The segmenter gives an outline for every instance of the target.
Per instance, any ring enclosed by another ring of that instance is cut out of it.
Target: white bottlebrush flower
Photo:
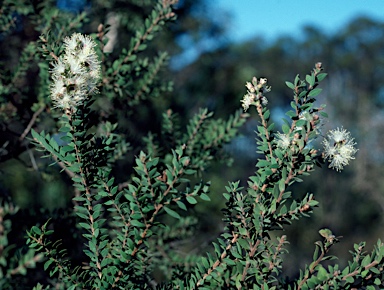
[[[57,78],[54,82],[51,87],[51,95],[55,97],[55,98],[59,98],[63,96],[65,94],[66,90],[64,83],[62,78]]]
[[[78,39],[80,34],[75,33],[71,36],[73,37],[66,37],[64,40],[64,45],[67,53],[68,52],[72,52],[76,51],[76,49],[78,45]]]
[[[84,74],[85,70],[84,65],[78,61],[79,60],[75,58],[71,58],[67,60],[67,62],[69,65],[71,75],[80,75]]]
[[[247,93],[249,94],[244,95],[243,99],[241,101],[243,104],[242,105],[244,109],[244,111],[248,111],[247,110],[249,107],[254,101],[256,96],[252,93]]]
[[[65,63],[64,64],[60,58],[56,63],[52,64],[54,65],[52,70],[50,71],[54,74],[52,75],[60,75],[64,73],[65,73],[66,66]]]
[[[264,96],[261,97],[261,102],[264,107],[267,106],[268,102],[268,99]]]
[[[89,95],[97,92],[97,85],[101,77],[101,71],[100,62],[94,49],[96,45],[92,38],[75,32],[71,37],[66,37],[64,40],[64,44],[65,50],[63,55],[61,55],[57,61],[53,63],[53,69],[51,70],[53,82],[51,86],[51,97],[56,107],[64,109],[75,108],[85,100],[87,99]]]
[[[278,148],[284,149],[284,150],[288,148],[291,144],[291,137],[290,139],[289,135],[280,133],[281,132],[277,132],[275,136],[277,141],[276,143]]]
[[[253,77],[252,82],[246,82],[247,91],[248,89],[246,96],[245,94],[242,100],[241,100],[244,111],[247,111],[250,105],[255,104],[259,104],[261,103],[265,107],[268,103],[268,99],[263,94],[270,91],[270,87],[266,86],[267,80],[266,78],[260,78],[258,82],[257,77]]]
[[[324,158],[331,162],[329,166],[331,168],[333,168],[338,171],[342,170],[344,166],[348,165],[350,160],[355,159],[354,155],[358,150],[354,147],[356,144],[348,131],[342,128],[341,129],[337,128],[337,129],[329,131],[327,138],[323,140],[324,152]]]

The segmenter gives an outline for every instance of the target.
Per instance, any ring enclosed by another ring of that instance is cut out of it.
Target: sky
[[[232,19],[229,25],[229,34],[230,40],[237,41],[245,40],[257,35],[262,36],[267,39],[272,40],[282,35],[300,36],[301,27],[308,24],[316,26],[322,29],[326,34],[334,34],[353,19],[360,15],[368,16],[377,20],[384,21],[384,0],[276,0],[216,0],[211,2],[217,7],[226,11],[230,14]]]

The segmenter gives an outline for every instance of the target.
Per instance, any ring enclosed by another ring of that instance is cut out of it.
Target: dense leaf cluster
[[[224,228],[221,234],[212,244],[212,251],[207,253],[191,250],[189,241],[194,240],[197,221],[194,210],[196,204],[210,201],[210,183],[204,180],[205,174],[214,159],[222,158],[222,147],[233,140],[250,115],[239,110],[226,119],[213,119],[213,113],[201,108],[184,127],[170,108],[162,116],[160,135],[152,133],[144,134],[141,149],[119,130],[120,124],[113,122],[115,113],[130,119],[135,109],[164,95],[171,85],[159,76],[168,56],[162,52],[152,58],[145,55],[149,44],[165,24],[175,18],[172,8],[176,1],[162,0],[150,7],[151,1],[131,1],[135,7],[151,9],[145,19],[134,17],[130,30],[135,31],[125,49],[121,49],[116,58],[103,49],[108,42],[108,28],[100,24],[92,39],[98,42],[98,52],[102,65],[103,78],[99,95],[91,95],[78,106],[61,111],[53,108],[49,97],[50,69],[49,63],[63,53],[62,38],[81,28],[87,19],[85,11],[73,18],[61,13],[47,1],[40,5],[22,5],[18,8],[10,1],[3,2],[2,11],[8,12],[0,19],[4,36],[15,26],[16,20],[12,13],[29,16],[40,36],[39,41],[31,41],[25,46],[15,70],[0,76],[0,114],[4,117],[1,122],[4,132],[10,133],[14,122],[22,123],[24,129],[12,147],[4,143],[0,156],[4,161],[16,156],[27,147],[33,156],[48,157],[52,167],[61,169],[61,175],[68,179],[72,203],[66,211],[65,220],[71,225],[70,234],[60,237],[59,216],[51,213],[53,219],[41,219],[27,230],[27,247],[15,250],[9,240],[12,217],[17,214],[17,208],[4,199],[0,207],[0,284],[3,289],[20,287],[19,276],[27,277],[40,264],[49,277],[38,277],[33,289],[306,289],[376,289],[383,286],[384,244],[379,240],[371,254],[364,251],[365,243],[355,245],[351,262],[345,267],[323,262],[333,259],[329,254],[330,248],[341,239],[327,229],[319,230],[323,240],[317,242],[312,262],[301,271],[297,279],[285,277],[282,267],[285,258],[289,258],[286,248],[288,241],[285,235],[278,237],[276,233],[301,217],[309,217],[319,203],[312,192],[302,195],[291,191],[290,187],[312,172],[316,165],[324,164],[324,157],[313,145],[320,132],[323,118],[327,117],[323,106],[318,106],[316,100],[321,91],[318,84],[326,77],[319,62],[303,80],[298,74],[293,82],[286,82],[294,97],[279,133],[271,121],[271,113],[262,95],[249,105],[256,112],[260,121],[256,129],[258,158],[255,173],[249,177],[247,187],[241,187],[239,182],[230,182],[225,188]],[[32,102],[28,103],[29,86],[19,83],[25,79],[27,70],[38,69],[38,89]],[[135,155],[133,163],[124,180],[119,180],[114,170],[118,161]],[[37,163],[34,157],[31,161],[35,170],[44,170],[48,163]],[[81,244],[81,253],[76,260],[70,245]],[[28,122],[24,122],[20,107],[32,116]]]

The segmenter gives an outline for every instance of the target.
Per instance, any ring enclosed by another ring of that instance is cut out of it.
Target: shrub
[[[124,182],[119,182],[114,169],[118,159],[136,155],[127,137],[119,131],[119,125],[103,115],[104,104],[112,104],[116,114],[139,107],[148,96],[160,96],[170,88],[158,75],[167,58],[163,52],[151,60],[142,56],[149,42],[166,22],[174,19],[173,1],[162,0],[157,3],[132,38],[127,49],[123,49],[115,59],[103,49],[108,41],[104,26],[100,25],[96,34],[86,35],[71,31],[79,30],[86,18],[84,13],[69,20],[52,7],[41,5],[39,15],[57,21],[46,24],[39,18],[34,19],[41,40],[26,45],[14,72],[1,78],[1,113],[4,117],[3,127],[14,121],[23,123],[22,117],[11,112],[13,95],[18,94],[26,111],[34,112],[18,141],[25,142],[27,135],[35,153],[41,151],[63,175],[70,178],[73,206],[62,215],[70,229],[61,229],[58,215],[42,220],[49,212],[38,217],[42,225],[34,224],[27,232],[28,249],[15,252],[7,239],[12,224],[3,222],[3,217],[15,215],[17,211],[10,201],[3,202],[0,215],[3,224],[1,246],[1,284],[3,288],[16,287],[13,276],[28,275],[27,268],[35,268],[40,261],[51,278],[42,278],[34,289],[148,289],[376,289],[382,286],[384,246],[380,240],[370,254],[364,251],[365,242],[355,245],[350,263],[344,269],[337,264],[324,262],[335,258],[329,254],[330,248],[341,240],[328,229],[320,229],[321,240],[316,242],[312,263],[304,268],[297,279],[285,278],[282,268],[283,260],[289,258],[285,246],[288,241],[286,235],[278,236],[285,226],[302,217],[309,217],[318,204],[314,193],[302,194],[290,191],[289,187],[329,160],[329,167],[340,171],[353,159],[356,152],[355,143],[349,132],[342,128],[331,130],[323,140],[323,151],[317,149],[314,140],[322,136],[322,120],[327,117],[323,107],[316,104],[316,97],[322,92],[318,85],[326,76],[320,63],[302,80],[298,74],[293,82],[286,82],[287,87],[293,91],[292,110],[288,111],[280,133],[270,121],[267,94],[271,89],[264,78],[254,78],[246,84],[247,92],[241,101],[244,110],[254,109],[260,121],[256,129],[259,159],[256,164],[256,172],[250,176],[246,187],[240,186],[240,182],[230,182],[225,186],[224,231],[212,244],[214,249],[207,253],[189,251],[183,242],[193,240],[196,221],[193,209],[196,204],[210,201],[209,182],[203,180],[205,173],[224,145],[232,140],[250,115],[239,110],[226,120],[213,118],[208,109],[201,109],[184,128],[177,121],[177,115],[170,110],[163,113],[161,136],[147,133]],[[30,92],[18,83],[34,68],[38,65],[38,86],[33,103],[26,98]],[[6,1],[2,10],[27,15],[33,10],[29,5],[16,7]],[[11,28],[16,18],[10,13],[1,20]],[[7,157],[15,153],[4,142],[2,154]],[[79,244],[82,252],[77,257],[74,250]],[[48,124],[40,121],[43,117],[51,119]],[[66,236],[57,233],[66,230]],[[163,278],[156,277],[160,271]]]

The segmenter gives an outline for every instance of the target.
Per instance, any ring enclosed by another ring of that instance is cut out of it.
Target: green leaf
[[[285,123],[282,125],[282,129],[284,133],[284,134],[288,134],[290,130],[290,127],[286,124]]]
[[[96,244],[95,240],[90,240],[88,244],[90,249],[93,253],[96,253]]]
[[[130,222],[132,226],[144,228],[142,227],[145,227],[145,224],[141,222],[140,222],[137,220],[131,220]]]
[[[104,201],[104,205],[108,205],[107,206],[114,204],[114,201],[113,200],[109,200],[105,202]]]
[[[91,228],[89,224],[85,223],[79,223],[80,226],[85,229],[90,230],[90,228]]]
[[[114,195],[115,195],[118,189],[118,186],[116,186],[111,189],[111,194]]]
[[[86,220],[89,219],[89,216],[83,213],[77,211],[76,214],[78,216],[81,218]]]
[[[284,205],[281,207],[280,214],[281,215],[285,215],[287,212],[288,211],[286,205]]]
[[[319,248],[321,247],[315,247],[315,250],[313,255],[313,259],[314,261],[318,259],[319,253]]]
[[[354,278],[350,276],[348,277],[344,280],[348,283],[352,284],[354,282]]]
[[[325,112],[320,112],[320,115],[323,117],[328,118],[328,114]]]
[[[318,268],[318,274],[317,276],[320,281],[323,281],[327,279],[327,274],[328,274],[325,268],[324,267],[320,265]]]
[[[114,181],[114,177],[112,178],[107,182],[107,186],[109,187],[113,185]]]
[[[83,202],[87,199],[83,196],[77,196],[71,199],[74,201],[78,201]]]
[[[298,85],[300,81],[300,79],[299,74],[297,74],[294,81],[294,85],[297,86],[298,86]]]
[[[181,209],[187,211],[187,209],[184,203],[180,201],[176,201],[176,203],[179,207]]]
[[[60,153],[65,153],[70,152],[74,150],[75,149],[71,146],[66,145],[66,146],[61,147],[60,150],[61,150]]]
[[[364,267],[368,265],[371,261],[371,257],[368,255],[365,257],[364,258],[361,263],[361,266]]]
[[[380,270],[375,267],[371,267],[370,270],[372,272],[376,274],[380,274],[381,273]]]
[[[239,245],[244,249],[247,250],[251,249],[250,248],[249,242],[246,239],[240,238],[238,240]]]
[[[238,228],[240,234],[244,236],[248,235],[247,234],[247,230],[244,228]]]
[[[285,83],[287,87],[293,90],[295,89],[295,85],[293,83],[286,81]]]
[[[164,205],[164,209],[167,213],[169,215],[177,219],[180,219],[181,218],[179,214],[175,211],[165,206]]]
[[[241,289],[243,288],[240,281],[242,279],[242,275],[240,272],[235,279],[235,285],[237,289]]]
[[[210,197],[208,195],[204,193],[203,192],[200,196],[201,199],[206,201],[210,201]]]
[[[374,284],[379,286],[380,285],[382,284],[381,280],[379,278],[375,278],[374,283]]]
[[[32,232],[33,230],[34,234],[41,235],[42,234],[41,229],[35,226],[33,226],[31,230]]]
[[[262,159],[260,159],[257,163],[257,167],[269,167],[271,163],[269,161]]]
[[[65,143],[68,144],[72,141],[72,138],[70,136],[64,135],[65,136],[61,136],[60,139],[61,140]]]
[[[55,261],[51,259],[50,259],[48,260],[44,263],[44,270],[46,271],[49,266]]]
[[[309,75],[306,75],[306,79],[307,83],[311,86],[309,87],[313,87],[313,86],[315,83],[315,75],[313,74]]]
[[[314,97],[320,94],[322,90],[321,88],[316,88],[312,90],[311,90],[308,95],[310,97]]]
[[[67,126],[64,126],[60,128],[59,131],[59,132],[63,132],[66,133],[71,131],[71,128]]]
[[[331,230],[330,230],[326,228],[319,230],[319,234],[323,237],[327,239],[328,238],[332,235],[333,235]]]
[[[290,117],[291,118],[296,117],[296,112],[295,112],[291,110],[287,112],[286,111],[286,115]]]
[[[147,47],[147,45],[145,44],[141,44],[140,46],[139,44],[138,51],[142,51],[146,49]]]
[[[327,73],[321,73],[317,75],[317,78],[318,82],[322,81],[327,75]]]
[[[284,191],[285,189],[285,181],[282,179],[280,179],[279,182],[279,188],[280,192]]]
[[[268,120],[270,116],[270,112],[271,111],[267,110],[265,111],[263,117],[264,115],[264,119]]]
[[[39,140],[40,135],[33,129],[31,129],[31,133],[32,137],[38,140]]]
[[[197,201],[194,197],[190,196],[187,196],[186,199],[190,204],[196,204],[197,202]]]
[[[134,55],[130,55],[127,59],[127,61],[131,61],[131,62],[136,60],[137,56],[138,55],[132,54]]]

